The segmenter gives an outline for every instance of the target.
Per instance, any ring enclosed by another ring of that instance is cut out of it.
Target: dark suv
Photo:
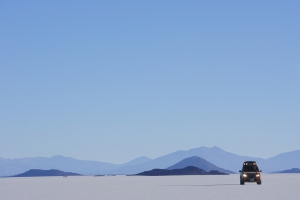
[[[245,182],[256,182],[259,186],[261,183],[261,174],[256,162],[254,161],[247,161],[243,163],[243,165],[242,170],[238,171],[240,172],[240,185],[244,185]]]

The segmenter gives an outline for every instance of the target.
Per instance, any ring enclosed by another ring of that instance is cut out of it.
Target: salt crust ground
[[[218,175],[202,176],[170,176],[154,177],[132,176],[98,177],[87,176],[81,177],[49,177],[27,178],[0,178],[0,200],[94,200],[98,199],[109,200],[156,200],[160,199],[165,200],[180,200],[209,199],[248,200],[258,199],[283,200],[281,199],[294,200],[300,200],[300,174],[262,174],[263,181],[261,186],[251,183],[247,183],[243,186],[239,185],[239,175],[234,175],[222,176]]]

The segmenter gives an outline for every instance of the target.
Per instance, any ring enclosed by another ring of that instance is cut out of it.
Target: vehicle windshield
[[[246,172],[259,172],[259,168],[256,166],[255,166],[251,165],[253,166],[249,165],[247,166],[243,166],[243,171]]]

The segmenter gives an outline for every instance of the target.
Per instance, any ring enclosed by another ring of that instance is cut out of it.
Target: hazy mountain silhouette
[[[204,159],[221,168],[230,170],[234,172],[238,172],[242,166],[242,163],[246,160],[256,160],[259,164],[259,161],[264,159],[241,156],[231,153],[224,151],[217,147],[207,148],[209,147],[202,147],[184,151],[177,151],[157,158],[145,163],[138,165],[127,166],[121,167],[112,173],[129,174],[135,174],[140,172],[149,170],[157,168],[162,169],[168,168],[172,165],[181,161],[186,158],[194,156],[198,156]]]
[[[137,158],[130,161],[122,165],[124,166],[135,165],[145,163],[151,161],[152,159],[145,156],[144,156]]]
[[[31,177],[48,176],[80,176],[80,174],[68,172],[64,172],[59,170],[54,169],[48,170],[35,169],[31,169],[31,170],[24,172],[24,173],[12,176],[10,177]]]
[[[192,157],[187,158],[165,169],[171,170],[174,169],[182,169],[188,166],[192,166],[197,167],[206,171],[217,170],[217,171],[229,174],[234,174],[235,172],[218,167],[215,165],[200,157],[196,156],[192,156]]]
[[[18,174],[31,169],[42,169],[46,170],[53,169],[58,169],[64,171],[71,171],[75,173],[84,174],[92,174],[101,173],[109,170],[116,169],[123,165],[117,165],[109,163],[95,161],[91,161],[79,160],[73,158],[61,156],[54,156],[49,158],[41,157],[32,158],[10,159],[0,159],[0,176],[5,176],[14,174]]]
[[[155,169],[148,171],[143,172],[136,175],[151,176],[158,176],[175,175],[228,175],[225,173],[223,173],[216,170],[212,170],[208,172],[204,170],[194,166],[188,166],[182,169]]]
[[[199,147],[201,148],[196,148],[185,151],[177,151],[157,158],[152,160],[146,157],[140,157],[124,164],[115,164],[96,161],[78,160],[73,158],[61,156],[54,156],[50,158],[38,157],[34,158],[6,159],[0,158],[0,176],[9,176],[14,174],[18,174],[31,169],[45,169],[43,170],[55,169],[88,175],[103,174],[136,174],[143,171],[146,171],[158,168],[161,169],[165,169],[189,157],[196,156],[203,158],[214,165],[227,170],[237,172],[241,169],[243,161],[252,160],[257,162],[260,169],[264,172],[271,172],[294,168],[300,168],[300,150],[280,154],[270,158],[266,159],[238,155],[233,153],[227,152],[217,147],[207,148],[209,147]]]
[[[58,169],[64,171],[71,171],[76,173],[88,175],[99,174],[105,174],[110,173],[110,171],[114,170],[123,166],[128,166],[136,164],[140,164],[148,161],[152,159],[145,157],[141,157],[128,162],[124,164],[115,164],[96,161],[78,160],[73,158],[61,156],[57,155],[49,158],[41,157],[30,158],[12,159],[6,159],[0,158],[0,176],[10,176],[14,174],[18,174],[31,169],[42,169],[46,170],[53,169]]]
[[[295,150],[297,151],[293,151],[279,154],[266,160],[266,163],[263,163],[260,168],[264,167],[269,172],[276,171],[280,171],[288,169],[296,168],[300,168],[300,150]]]
[[[135,174],[140,172],[149,170],[157,168],[164,169],[181,161],[186,158],[194,156],[198,156],[221,168],[229,170],[237,173],[242,167],[242,162],[249,160],[253,160],[257,162],[260,169],[266,172],[270,172],[282,170],[291,168],[296,167],[300,167],[300,159],[299,161],[300,154],[300,150],[284,153],[278,155],[267,159],[258,158],[246,156],[241,156],[233,153],[227,152],[217,147],[207,148],[209,147],[199,147],[201,148],[196,148],[185,151],[181,150],[157,158],[145,163],[137,165],[127,166],[123,166],[117,169],[112,171],[112,173],[127,174]]]
[[[300,173],[300,169],[298,168],[291,168],[293,169],[285,170],[278,172],[276,173]]]

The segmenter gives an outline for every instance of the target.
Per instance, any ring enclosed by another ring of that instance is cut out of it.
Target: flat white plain
[[[94,177],[90,176],[72,177],[44,177],[22,178],[0,178],[0,200],[84,200],[106,199],[109,200],[141,200],[152,200],[156,199],[171,200],[179,200],[183,199],[187,200],[198,199],[231,199],[229,200],[242,199],[267,199],[278,200],[284,199],[293,200],[300,199],[300,174],[262,174],[262,186],[255,183],[245,183],[245,185],[239,185],[239,175],[235,175],[183,176],[161,176],[157,177],[137,176],[106,176]]]

